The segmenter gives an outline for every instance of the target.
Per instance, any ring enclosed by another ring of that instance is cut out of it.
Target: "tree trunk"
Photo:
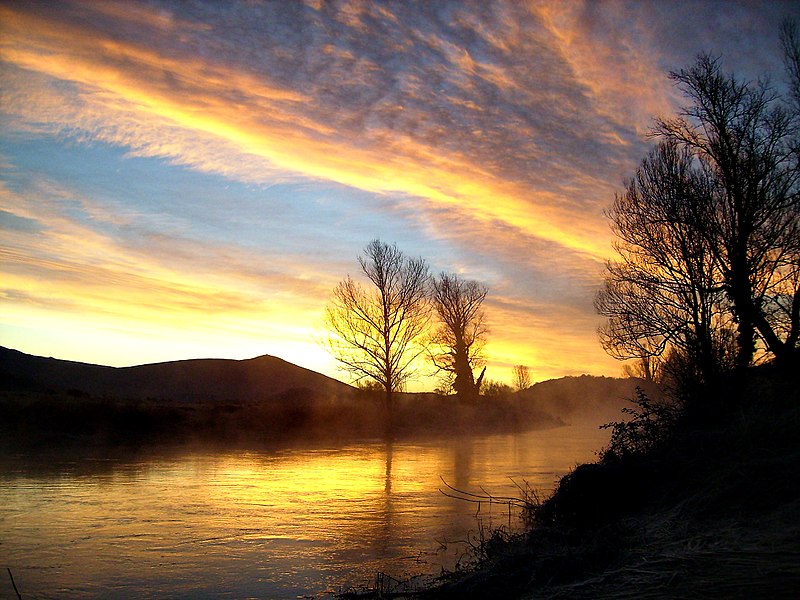
[[[486,370],[486,367],[484,366],[479,377],[478,378],[475,384],[476,394],[479,394]]]
[[[746,246],[746,241],[739,240],[730,252],[730,268],[726,274],[728,285],[728,292],[733,305],[733,310],[737,323],[737,353],[735,365],[737,370],[743,370],[751,365],[756,346],[756,333],[754,321],[755,308],[753,305],[752,288],[749,277],[749,271]]]
[[[455,359],[454,363],[455,371],[455,378],[453,386],[459,399],[463,401],[472,402],[476,400],[477,394],[475,383],[466,348],[463,344],[458,344],[455,349]]]

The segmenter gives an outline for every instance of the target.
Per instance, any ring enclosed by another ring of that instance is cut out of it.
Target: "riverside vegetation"
[[[155,444],[210,444],[256,446],[269,446],[301,443],[349,441],[382,437],[384,433],[384,407],[369,391],[354,390],[350,398],[340,398],[334,401],[309,394],[307,390],[293,390],[259,403],[196,402],[185,404],[152,399],[127,400],[110,397],[94,397],[77,390],[38,392],[0,392],[0,431],[3,437],[0,448],[31,449],[73,445],[148,446]],[[517,431],[563,425],[559,418],[529,405],[517,397],[482,398],[474,404],[466,405],[452,397],[431,394],[399,394],[396,400],[394,437],[398,439],[476,433]]]
[[[514,536],[501,529],[482,541],[475,569],[452,576],[420,595],[430,598],[675,598],[680,597],[791,598],[800,587],[800,480],[796,477],[800,451],[800,388],[797,384],[798,361],[791,364],[761,366],[698,388],[680,402],[665,406],[639,394],[630,421],[613,424],[612,440],[597,463],[582,465],[563,478],[551,498],[525,507],[531,528]]]

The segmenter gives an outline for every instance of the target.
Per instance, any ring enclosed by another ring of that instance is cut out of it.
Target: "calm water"
[[[594,459],[594,452],[607,441],[608,433],[586,425],[517,434],[418,442],[360,443],[337,448],[295,449],[271,452],[196,452],[98,460],[57,458],[43,468],[20,456],[5,457],[0,483],[0,597],[15,598],[5,569],[9,566],[24,598],[288,598],[325,596],[348,585],[369,582],[379,570],[398,576],[439,572],[442,566],[450,568],[465,550],[458,543],[441,552],[437,541],[456,541],[476,530],[475,506],[440,494],[441,478],[457,488],[480,493],[480,487],[497,496],[516,493],[510,477],[521,483],[524,478],[539,491],[549,492],[558,478],[579,462]],[[501,525],[509,521],[506,509],[482,507],[488,525]]]

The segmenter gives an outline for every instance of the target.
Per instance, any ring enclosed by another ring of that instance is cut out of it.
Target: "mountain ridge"
[[[113,367],[35,356],[0,346],[0,445],[44,447],[54,444],[135,444],[182,441],[257,444],[316,439],[358,439],[385,435],[387,423],[382,394],[359,389],[270,355],[244,359],[193,359],[124,367]],[[534,428],[576,425],[594,427],[619,418],[621,407],[632,397],[639,380],[584,376],[545,381],[521,392],[481,397],[477,403],[464,403],[455,396],[443,396],[433,393],[397,393],[393,413],[393,432],[400,437],[437,436],[520,431]]]
[[[68,392],[74,395],[85,395],[133,400],[157,399],[178,402],[214,401],[219,402],[255,402],[284,395],[293,391],[302,390],[318,395],[349,395],[355,388],[335,379],[270,355],[263,355],[243,360],[206,358],[170,361],[123,367],[115,367],[32,355],[6,347],[0,347],[0,389],[7,391],[51,391]]]
[[[311,398],[353,401],[358,392],[357,388],[269,354],[245,359],[199,358],[117,367],[32,355],[20,351],[0,346],[0,392],[56,392],[69,395],[120,400],[154,400],[177,404],[197,403],[228,404],[248,404],[285,399]],[[580,419],[584,415],[600,413],[609,420],[618,417],[620,408],[627,404],[637,386],[650,391],[651,385],[637,379],[582,375],[546,380],[513,394],[517,402],[557,418]],[[398,393],[398,405],[411,404],[421,409],[420,399],[432,393]]]

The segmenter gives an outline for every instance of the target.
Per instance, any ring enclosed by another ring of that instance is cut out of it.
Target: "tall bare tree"
[[[794,110],[800,113],[800,36],[795,22],[790,20],[782,24],[780,39],[784,55],[784,65],[788,79],[790,97],[794,104]]]
[[[678,348],[695,359],[704,378],[712,376],[721,369],[718,351],[720,332],[728,322],[722,275],[716,267],[706,239],[695,232],[693,206],[706,201],[709,191],[704,173],[695,168],[691,154],[672,142],[660,143],[641,163],[634,178],[627,184],[625,193],[617,197],[608,214],[619,240],[615,245],[619,258],[607,265],[604,287],[596,296],[595,305],[599,313],[607,317],[607,322],[600,330],[601,342],[608,353],[617,358],[641,360],[661,356],[669,349]]]
[[[429,320],[430,309],[427,300],[428,268],[423,258],[408,258],[394,244],[390,245],[376,239],[369,243],[358,260],[361,271],[372,286],[366,287],[348,276],[336,286],[326,312],[326,323],[331,333],[328,346],[333,355],[356,380],[366,379],[375,381],[384,389],[387,414],[391,425],[393,392],[399,391],[412,374],[414,360],[425,350],[419,342]]]
[[[752,361],[758,336],[770,352],[780,359],[796,354],[800,325],[800,181],[798,137],[800,122],[797,106],[779,95],[766,82],[748,83],[723,72],[717,59],[702,55],[692,67],[670,74],[689,101],[677,118],[657,121],[656,135],[682,146],[704,170],[710,183],[710,193],[704,202],[695,203],[691,221],[695,234],[704,240],[723,276],[725,290],[731,302],[738,329],[738,367],[747,366]],[[789,76],[799,77],[797,38],[786,28],[783,38]]]
[[[529,388],[532,384],[529,367],[522,365],[516,365],[513,370],[514,376],[514,386],[517,391],[521,391]]]
[[[476,381],[472,370],[482,363],[482,353],[487,332],[482,304],[488,292],[488,287],[476,281],[462,279],[456,274],[442,273],[432,282],[432,294],[433,304],[439,323],[432,336],[429,354],[435,367],[444,373],[457,395],[462,399],[471,401],[477,398],[485,371],[485,367]]]

